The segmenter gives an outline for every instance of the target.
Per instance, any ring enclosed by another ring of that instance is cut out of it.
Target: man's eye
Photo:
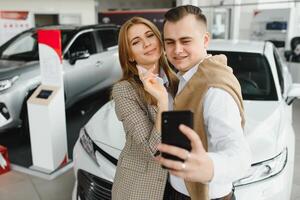
[[[167,45],[171,45],[175,43],[174,42],[168,41],[164,43]]]
[[[181,42],[184,44],[186,44],[190,43],[190,40],[186,40]]]

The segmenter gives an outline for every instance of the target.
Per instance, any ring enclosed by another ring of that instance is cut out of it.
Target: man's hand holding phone
[[[163,166],[168,169],[171,174],[182,178],[189,181],[196,182],[207,183],[212,180],[213,176],[214,170],[213,162],[206,152],[198,135],[195,131],[186,125],[180,124],[179,129],[182,135],[186,137],[190,144],[190,150],[170,144],[163,143],[158,145],[158,150],[163,154],[155,159]],[[169,157],[167,158],[163,156],[167,154],[178,158],[180,159],[173,159]],[[162,139],[164,134],[162,133]],[[163,127],[163,120],[162,125]]]
[[[179,126],[180,124],[184,124],[189,127],[193,129],[193,114],[191,111],[185,110],[181,110],[183,111],[173,111],[163,112],[162,115],[161,129],[162,135],[161,134],[162,142],[162,143],[170,145],[172,145],[185,149],[189,152],[191,150],[191,146],[190,142],[186,136],[182,134],[180,130],[179,131]],[[175,155],[168,154],[164,153],[162,153],[162,157],[169,159],[181,161],[183,161],[184,160]]]

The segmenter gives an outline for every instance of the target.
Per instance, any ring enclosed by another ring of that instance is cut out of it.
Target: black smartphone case
[[[179,129],[179,124],[183,124],[191,128],[193,128],[193,114],[191,111],[185,110],[183,111],[173,111],[163,112],[162,115],[162,123],[161,121],[162,129],[162,143],[176,146],[182,148],[183,148],[189,151],[191,150],[191,146],[190,141]],[[169,159],[182,161],[184,161],[179,158],[170,154],[162,153],[162,157]]]

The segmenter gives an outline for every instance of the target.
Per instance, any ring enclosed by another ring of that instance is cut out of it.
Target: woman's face
[[[134,59],[137,64],[149,69],[156,63],[156,67],[159,59],[161,55],[161,48],[159,40],[155,35],[151,29],[147,26],[143,24],[135,24],[128,29],[128,39],[132,54],[132,59]]]

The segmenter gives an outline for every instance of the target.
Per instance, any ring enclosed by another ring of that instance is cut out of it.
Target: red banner
[[[10,164],[9,162],[7,148],[5,147],[0,145],[0,174],[2,174],[9,171],[10,169]]]
[[[0,11],[0,18],[3,19],[21,20],[26,20],[28,17],[29,12],[23,11]]]

